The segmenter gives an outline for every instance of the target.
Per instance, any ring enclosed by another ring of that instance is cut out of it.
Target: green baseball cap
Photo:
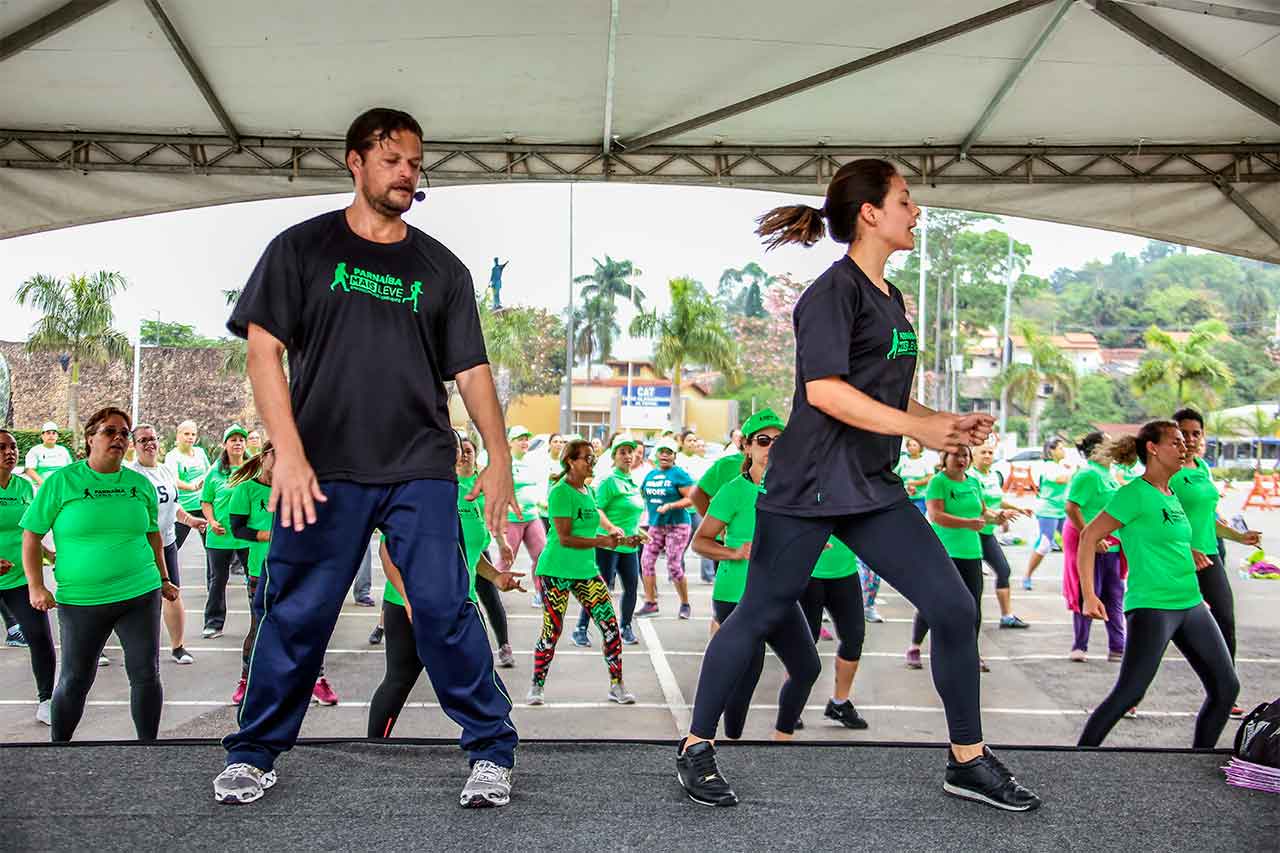
[[[222,439],[224,443],[232,436],[237,434],[247,439],[248,434],[244,427],[234,423],[225,430]]]
[[[527,428],[521,425],[513,425],[508,432],[508,441],[514,441],[520,438],[527,437],[533,437],[533,433]]]
[[[764,408],[755,413],[746,420],[741,429],[744,437],[749,438],[755,433],[766,428],[773,427],[781,430],[785,429],[785,422],[770,408]]]
[[[655,455],[658,451],[668,450],[674,453],[678,453],[678,449],[675,443],[668,438],[661,438],[655,443],[654,448]]]
[[[638,440],[631,436],[627,435],[618,435],[609,450],[610,456],[622,447],[629,447],[634,448],[638,446]]]

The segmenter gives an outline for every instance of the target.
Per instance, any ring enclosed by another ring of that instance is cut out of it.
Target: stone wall
[[[227,424],[237,421],[249,428],[258,424],[247,377],[221,374],[223,352],[209,348],[191,349],[183,348],[149,347],[142,349],[140,420],[154,423],[163,436],[171,435],[177,423],[190,417],[199,425],[202,442],[217,442]],[[37,429],[44,421],[52,420],[66,427],[69,372],[62,369],[57,355],[27,353],[24,343],[0,341],[0,352],[8,362],[12,376],[13,426],[24,429]],[[130,412],[132,402],[132,360],[106,366],[82,366],[79,408],[81,422],[102,405],[115,405]]]

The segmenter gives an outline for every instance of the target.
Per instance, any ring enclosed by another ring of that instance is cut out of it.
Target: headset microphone
[[[417,190],[413,195],[414,200],[420,202],[425,200],[426,193],[422,190]]]

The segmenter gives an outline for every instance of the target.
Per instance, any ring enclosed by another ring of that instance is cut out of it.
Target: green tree
[[[623,297],[632,304],[637,311],[643,311],[646,297],[643,291],[634,285],[631,279],[640,275],[641,271],[629,260],[616,261],[606,254],[604,262],[594,258],[595,268],[590,274],[581,275],[574,278],[574,283],[584,284],[580,292],[584,301],[600,296],[612,306],[618,297]]]
[[[1039,443],[1039,425],[1046,399],[1061,399],[1069,409],[1074,406],[1079,381],[1073,366],[1046,334],[1033,324],[1022,320],[1017,325],[1017,332],[1023,339],[1031,361],[1011,363],[993,382],[994,393],[1007,392],[1011,401],[1026,413],[1029,422],[1028,443],[1033,446]]]
[[[143,320],[141,326],[141,335],[143,343],[154,346],[185,348],[201,348],[217,346],[220,341],[198,334],[193,326],[181,323],[152,320]]]
[[[558,390],[564,366],[563,344],[564,338],[563,322],[541,308],[514,306],[495,311],[483,296],[477,296],[477,307],[489,362],[493,370],[499,399],[504,414],[512,403],[529,394],[552,394]]]
[[[1212,345],[1226,330],[1225,325],[1216,319],[1197,324],[1185,341],[1180,341],[1154,325],[1149,328],[1144,336],[1149,350],[1133,379],[1133,387],[1139,395],[1147,396],[1155,392],[1160,398],[1172,391],[1174,408],[1195,400],[1202,408],[1209,408],[1217,402],[1220,393],[1233,378],[1230,368],[1211,352]]]
[[[601,292],[596,292],[579,304],[574,311],[573,321],[575,330],[574,347],[574,356],[585,359],[589,375],[597,353],[602,361],[610,358],[616,337],[621,334],[621,329],[617,321],[617,306]]]
[[[728,382],[735,383],[739,380],[738,345],[726,326],[724,313],[698,283],[688,278],[676,278],[668,283],[672,306],[664,316],[651,311],[642,313],[632,320],[629,331],[632,335],[654,341],[654,360],[657,371],[671,375],[673,428],[680,429],[684,424],[681,390],[684,369],[691,364],[704,365],[720,372]]]
[[[115,329],[112,302],[115,295],[129,286],[120,273],[100,271],[89,276],[73,275],[65,280],[38,274],[19,285],[15,298],[18,305],[32,307],[41,313],[28,337],[26,348],[31,352],[58,354],[67,358],[70,375],[67,404],[67,423],[70,430],[79,431],[78,409],[81,366],[127,360],[132,348],[125,334]]]
[[[780,280],[778,276],[769,275],[757,262],[749,262],[740,268],[726,268],[719,279],[716,301],[726,313],[760,320],[766,316],[763,297],[764,290]]]
[[[1128,421],[1128,413],[1120,401],[1120,384],[1103,374],[1091,374],[1081,377],[1074,406],[1069,405],[1060,398],[1055,398],[1045,407],[1044,420],[1049,431],[1073,435],[1082,434],[1096,428],[1097,423],[1124,423]]]

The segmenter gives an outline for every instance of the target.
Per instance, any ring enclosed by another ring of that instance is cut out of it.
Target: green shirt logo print
[[[403,282],[397,277],[364,270],[355,266],[349,271],[345,262],[340,262],[336,265],[330,289],[334,293],[340,285],[344,293],[359,292],[387,302],[402,303],[411,303],[413,312],[419,314],[419,299],[423,286],[420,281],[414,281],[406,294]]]
[[[917,335],[911,331],[901,331],[895,328],[892,334],[889,351],[886,356],[887,360],[902,357],[913,357],[918,354],[917,345]]]

